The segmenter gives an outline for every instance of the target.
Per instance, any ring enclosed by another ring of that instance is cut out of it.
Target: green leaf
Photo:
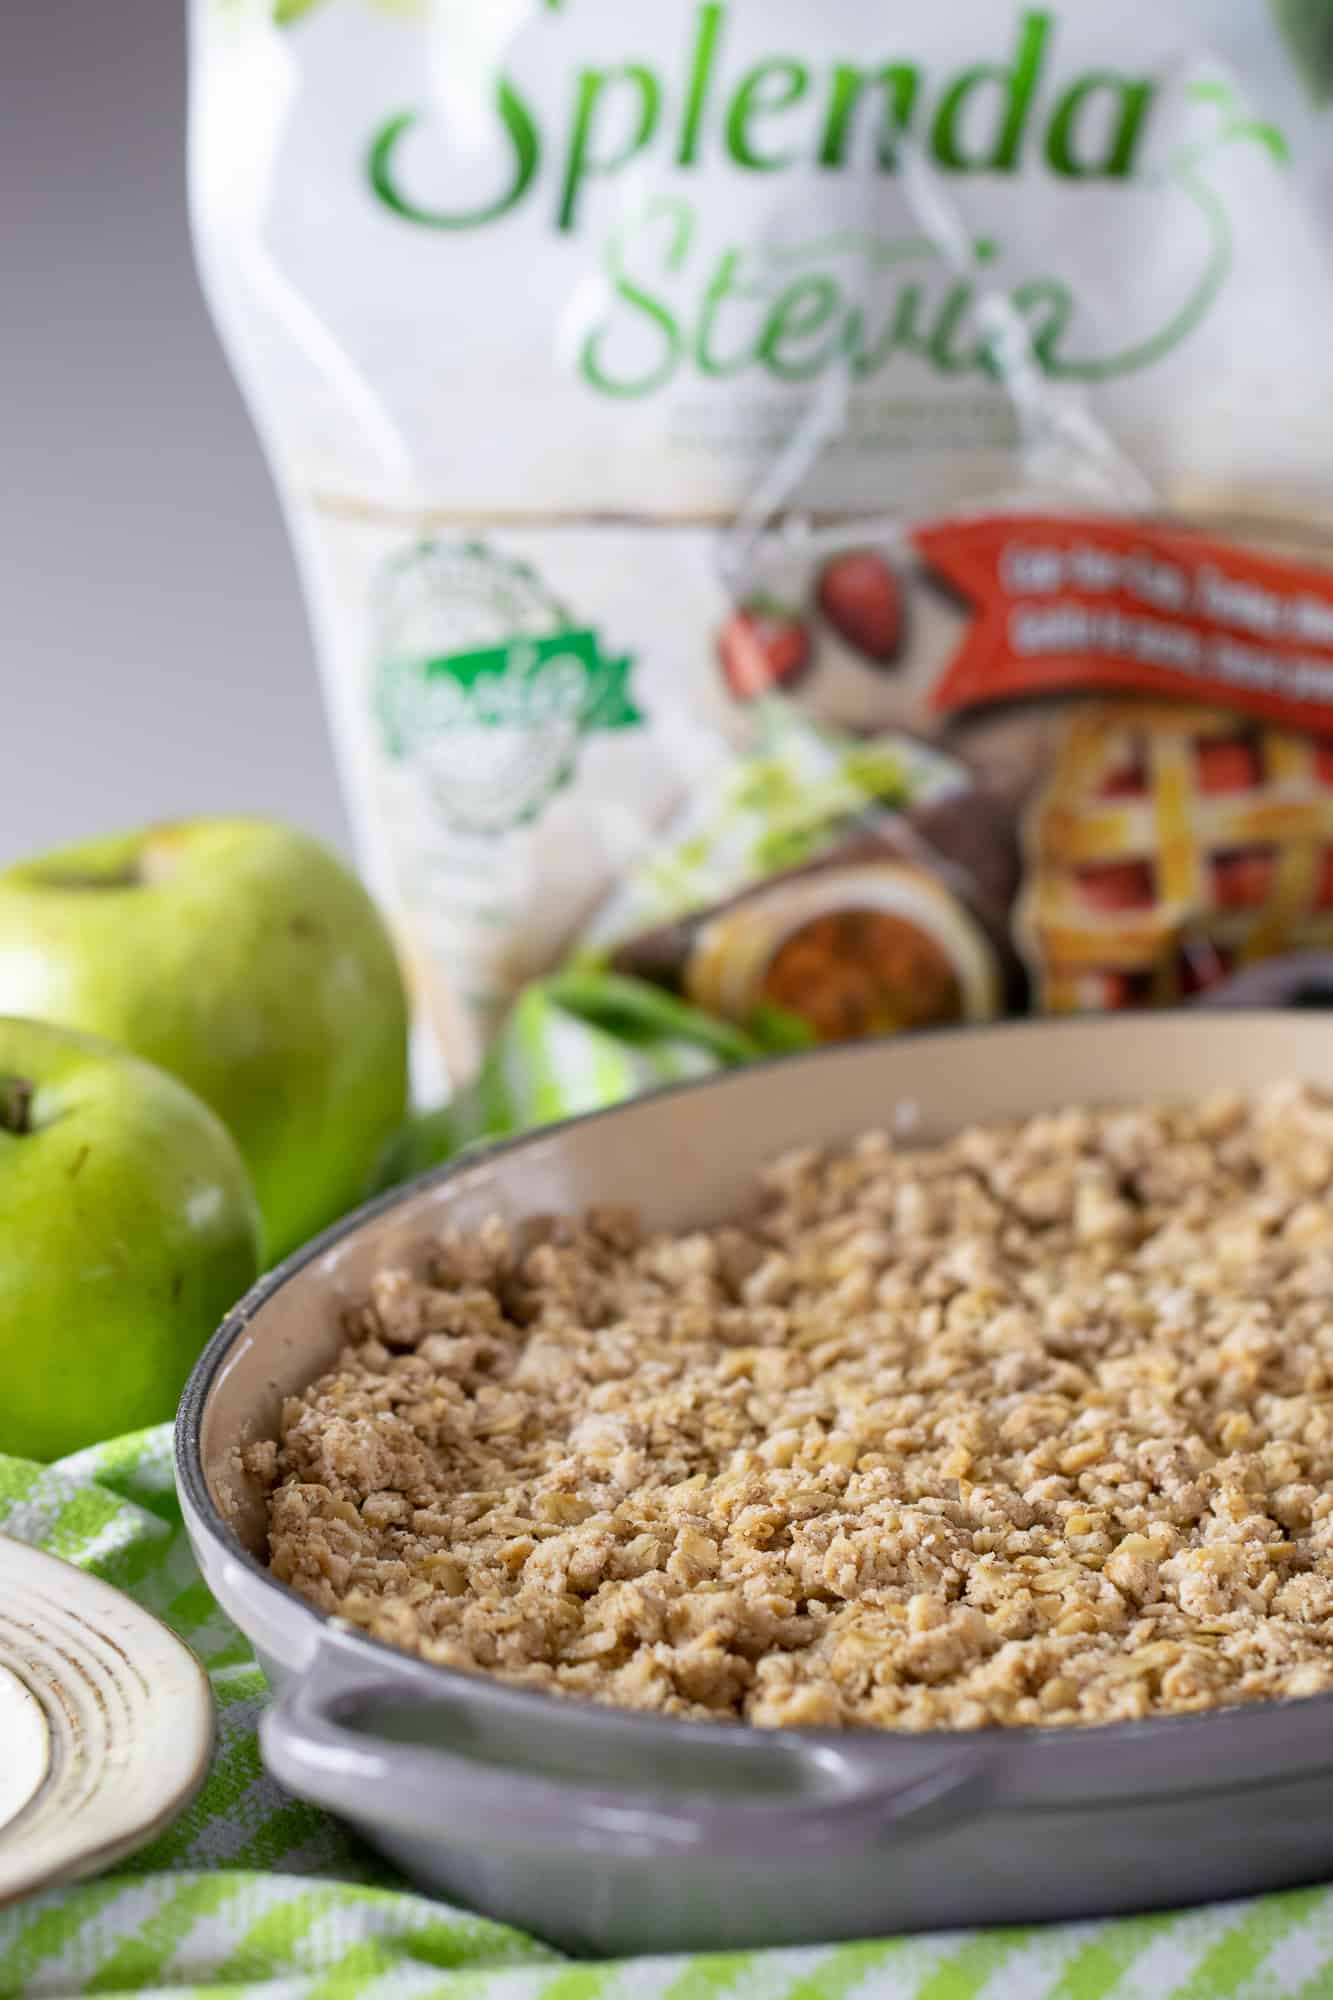
[[[1219,113],[1217,126],[1209,142],[1189,150],[1183,158],[1189,164],[1206,157],[1214,148],[1238,140],[1250,140],[1265,147],[1279,164],[1289,164],[1290,149],[1284,134],[1274,124],[1245,117],[1231,85],[1219,81],[1201,80],[1189,85],[1188,94],[1192,101],[1214,105]]]
[[[1292,58],[1314,103],[1321,106],[1333,101],[1333,9],[1328,0],[1270,0],[1270,7]]]
[[[1245,121],[1236,128],[1236,136],[1249,138],[1264,146],[1278,163],[1285,165],[1290,163],[1290,149],[1284,134],[1273,124],[1261,121]]]

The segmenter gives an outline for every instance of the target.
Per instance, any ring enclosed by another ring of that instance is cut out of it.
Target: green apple
[[[232,1132],[252,1177],[265,1223],[267,1259],[273,1263],[363,1198],[406,1112],[408,1011],[394,949],[374,906],[356,878],[318,842],[283,826],[253,820],[221,819],[167,824],[62,849],[0,872],[0,1013],[32,1016],[102,1035],[174,1074],[216,1111]]]
[[[165,1072],[106,1042],[32,1020],[0,1016],[0,1451],[46,1461],[105,1437],[171,1418],[188,1370],[223,1315],[248,1289],[259,1271],[260,1214],[240,1153],[221,1121],[192,1093]]]

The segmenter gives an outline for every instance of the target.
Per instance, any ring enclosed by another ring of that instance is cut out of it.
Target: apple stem
[[[0,1079],[0,1130],[16,1136],[28,1135],[31,1130],[31,1106],[33,1094],[33,1083],[24,1077],[3,1075]]]

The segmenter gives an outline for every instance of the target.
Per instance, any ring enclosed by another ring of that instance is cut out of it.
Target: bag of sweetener
[[[1085,0],[963,8],[828,0],[193,0],[190,171],[194,232],[204,287],[278,482],[311,614],[338,755],[366,874],[395,921],[419,1005],[424,1079],[473,1080],[531,983],[570,973],[673,1002],[755,1050],[1042,1012],[1309,994],[1333,945],[1333,29],[1322,0]]]

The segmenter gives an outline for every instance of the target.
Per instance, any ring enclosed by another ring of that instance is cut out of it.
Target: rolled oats
[[[1256,1100],[1042,1116],[911,1151],[876,1133],[840,1153],[791,1155],[763,1173],[753,1213],[714,1230],[653,1238],[619,1210],[534,1225],[522,1241],[497,1227],[435,1245],[425,1276],[385,1270],[352,1315],[338,1367],[284,1406],[280,1437],[249,1452],[250,1469],[269,1484],[271,1570],[314,1604],[429,1659],[547,1690],[680,1716],[743,1719],[762,1726],[869,1724],[904,1729],[1102,1723],[1333,1689],[1333,1102],[1286,1086]]]

